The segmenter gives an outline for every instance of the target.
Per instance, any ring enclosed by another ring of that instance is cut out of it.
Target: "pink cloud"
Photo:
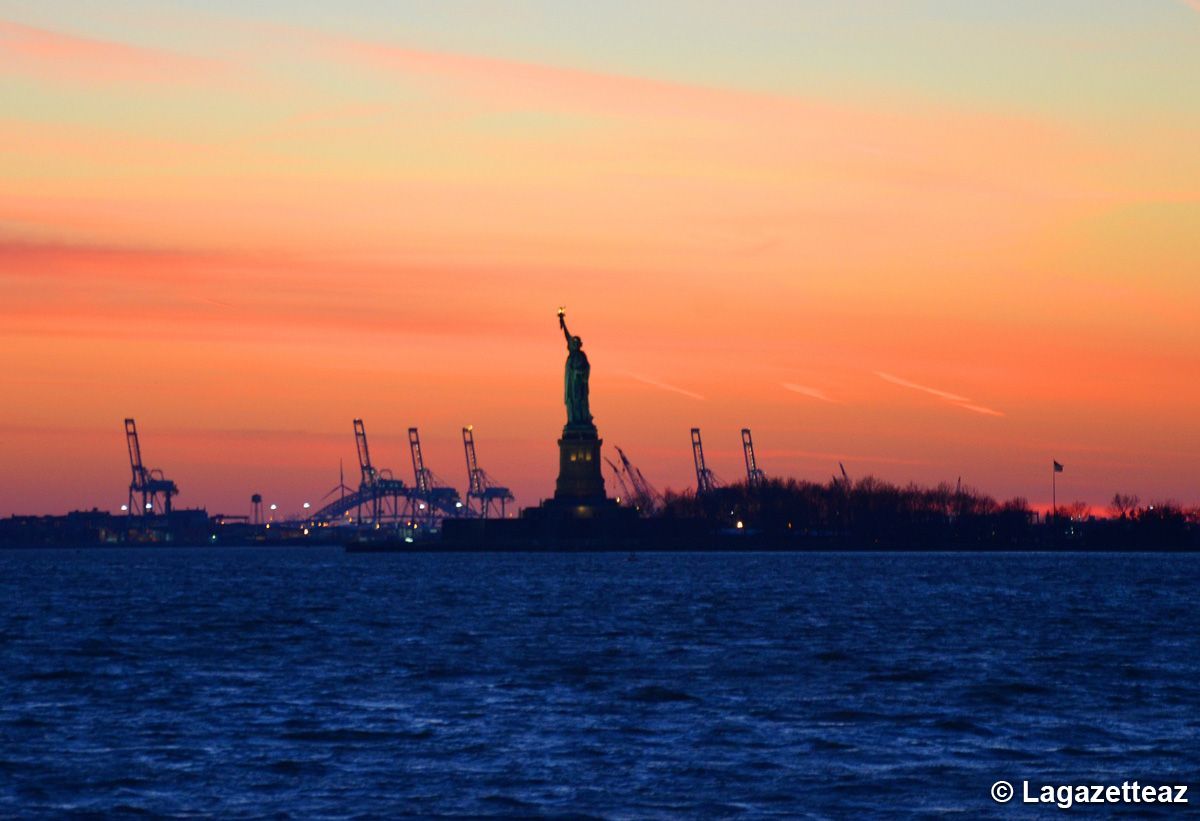
[[[126,82],[159,83],[192,79],[212,73],[220,65],[214,61],[174,53],[167,51],[84,37],[34,27],[14,22],[0,20],[0,69],[86,82]]]

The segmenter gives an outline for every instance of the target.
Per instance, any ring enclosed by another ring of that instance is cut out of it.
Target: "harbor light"
[[[744,528],[744,524],[742,520],[738,520],[735,525],[736,529],[740,530]]]
[[[144,505],[147,510],[151,510],[153,506],[152,503],[148,502]]]
[[[426,504],[424,503],[420,503],[419,505],[419,509],[421,510],[425,510],[426,508]]]
[[[277,510],[277,504],[272,503],[269,507],[270,510],[273,511]]]
[[[456,501],[455,506],[455,507],[460,509],[463,507],[463,503],[460,501]]]
[[[129,508],[127,504],[123,504],[120,506],[120,510],[124,512],[127,512]]]
[[[303,503],[302,507],[307,510],[311,507],[310,503],[306,501],[306,502]]]

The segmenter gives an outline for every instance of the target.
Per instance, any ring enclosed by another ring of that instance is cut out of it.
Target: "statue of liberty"
[[[582,350],[582,338],[570,334],[565,323],[565,309],[560,307],[558,311],[559,323],[567,342],[568,354],[565,367],[564,386],[564,400],[566,405],[568,426],[592,426],[593,422],[589,407],[589,388],[590,366],[586,355]]]

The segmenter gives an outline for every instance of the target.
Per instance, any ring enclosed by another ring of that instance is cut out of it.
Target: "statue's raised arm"
[[[571,335],[570,335],[565,322],[565,307],[559,307],[558,312],[558,316],[560,327],[563,331],[565,338],[569,346],[571,339]]]

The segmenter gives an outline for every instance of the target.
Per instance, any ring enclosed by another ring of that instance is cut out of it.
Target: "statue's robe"
[[[590,365],[586,355],[581,349],[570,352],[566,361],[564,401],[566,405],[569,425],[588,425],[592,423],[589,405],[589,389]]]

